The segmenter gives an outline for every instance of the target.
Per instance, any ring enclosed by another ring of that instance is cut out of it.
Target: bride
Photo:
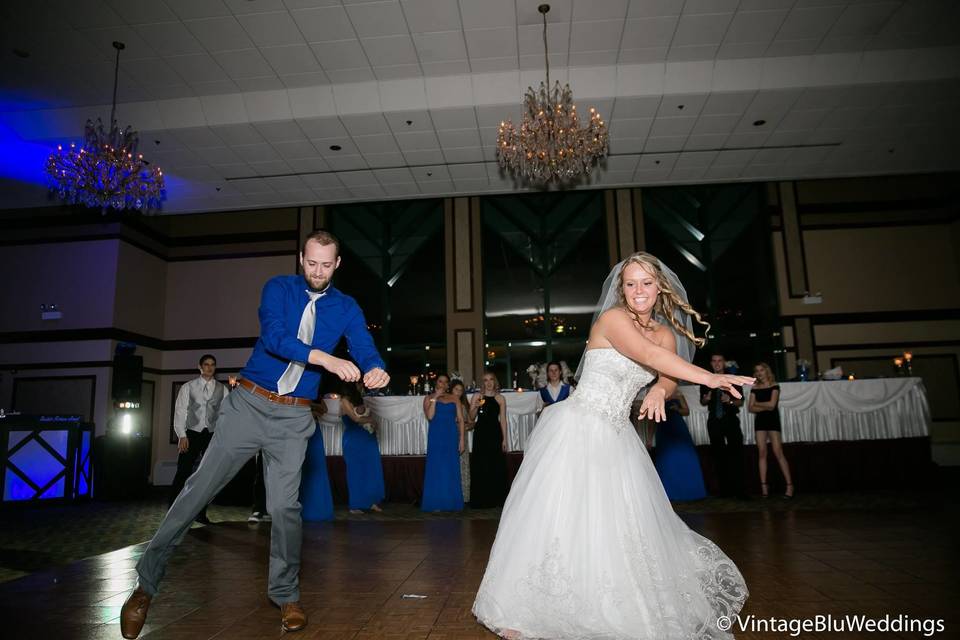
[[[735,564],[712,542],[689,529],[674,512],[646,450],[628,419],[632,399],[660,373],[662,377],[646,396],[639,412],[657,421],[665,419],[664,400],[677,385],[670,377],[718,388],[740,398],[736,385],[751,384],[752,378],[711,373],[689,363],[695,346],[706,342],[694,336],[690,317],[707,326],[690,306],[678,278],[654,256],[640,252],[617,264],[607,279],[581,363],[578,386],[567,401],[546,408],[541,415],[505,505],[489,561],[472,610],[480,622],[498,634],[510,639],[557,638],[618,639],[622,638],[679,639],[731,638],[730,634],[716,625],[719,616],[734,616],[742,607],[749,592]]]

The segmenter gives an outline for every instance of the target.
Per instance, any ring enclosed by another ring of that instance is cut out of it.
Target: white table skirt
[[[428,421],[423,412],[423,396],[393,396],[377,397],[365,397],[364,402],[378,426],[378,439],[382,455],[426,455]],[[539,393],[531,392],[503,392],[507,409],[509,451],[522,451],[536,422],[537,415],[543,405]],[[340,400],[327,398],[327,412],[321,420],[319,426],[322,431],[327,455],[342,455],[342,442],[343,424],[340,418]],[[468,448],[472,448],[472,431],[468,435]]]
[[[866,440],[929,436],[930,414],[925,390],[921,378],[891,378],[867,380],[794,383],[781,383],[780,410],[783,442],[820,442],[838,440]],[[378,438],[382,455],[425,455],[428,423],[422,409],[423,396],[365,397],[365,401],[378,425]],[[503,392],[507,407],[509,451],[523,451],[543,403],[537,392]],[[681,390],[691,408],[686,420],[695,445],[710,444],[707,429],[708,409],[700,405],[698,386],[682,386]],[[339,399],[326,399],[327,412],[320,423],[327,455],[342,455],[342,426]],[[745,404],[739,413],[745,443],[755,443],[754,414],[747,412]],[[468,438],[468,448],[472,447],[472,432]],[[750,387],[743,389],[748,398]]]
[[[779,407],[784,442],[818,442],[842,440],[869,440],[929,436],[930,411],[921,377],[878,379],[779,383],[781,389]],[[708,409],[700,404],[698,386],[682,386],[681,390],[690,408],[690,414],[686,419],[694,444],[710,444],[707,429]],[[740,421],[745,443],[755,443],[754,414],[747,412],[746,401],[740,411]],[[749,397],[750,387],[744,387],[744,399]]]

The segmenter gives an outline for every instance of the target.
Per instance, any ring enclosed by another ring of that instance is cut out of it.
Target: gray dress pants
[[[172,551],[180,543],[196,516],[239,471],[258,450],[262,450],[267,494],[267,510],[272,516],[268,595],[276,604],[299,601],[299,571],[302,540],[301,506],[299,500],[301,472],[308,440],[314,433],[316,426],[309,406],[282,405],[253,394],[244,388],[238,388],[224,399],[211,443],[195,473],[191,475],[166,515],[137,565],[140,587],[150,595],[156,595]]]

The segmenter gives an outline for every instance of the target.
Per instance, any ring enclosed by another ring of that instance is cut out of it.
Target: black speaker
[[[141,356],[129,355],[115,355],[113,363],[113,374],[112,393],[114,401],[140,402],[142,381],[143,361]]]

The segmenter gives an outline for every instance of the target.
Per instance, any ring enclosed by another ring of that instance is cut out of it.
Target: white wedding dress
[[[569,399],[546,408],[536,426],[505,505],[489,561],[472,610],[478,620],[493,631],[514,638],[612,639],[647,638],[652,640],[732,638],[717,627],[718,616],[734,616],[742,607],[749,592],[735,564],[712,542],[688,528],[674,512],[648,454],[628,418],[632,399],[655,375],[611,348],[587,350],[581,381]]]

